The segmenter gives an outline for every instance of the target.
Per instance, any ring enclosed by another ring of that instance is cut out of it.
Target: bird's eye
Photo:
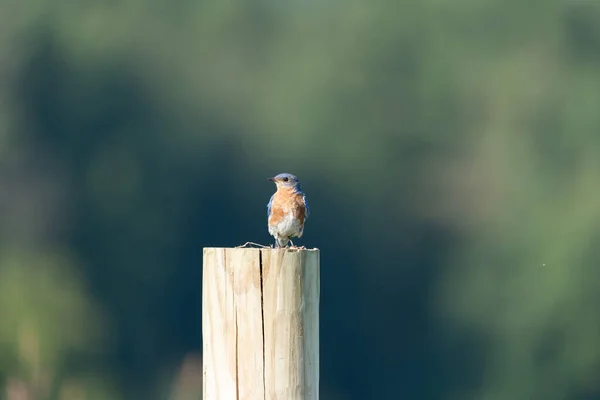
[[[284,182],[288,182],[289,178],[288,177],[284,177],[283,180]]]

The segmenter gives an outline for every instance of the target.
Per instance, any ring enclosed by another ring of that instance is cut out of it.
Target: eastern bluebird
[[[277,187],[277,191],[273,194],[267,206],[268,210],[268,231],[275,239],[275,247],[285,247],[290,242],[292,237],[302,237],[305,222],[310,213],[305,194],[301,190],[299,181],[297,177],[288,173],[283,173],[268,179],[275,183]]]

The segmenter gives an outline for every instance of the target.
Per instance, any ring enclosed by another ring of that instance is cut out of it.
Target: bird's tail
[[[275,241],[275,248],[278,248],[285,247],[288,245],[289,241],[289,239],[287,238],[278,237]]]

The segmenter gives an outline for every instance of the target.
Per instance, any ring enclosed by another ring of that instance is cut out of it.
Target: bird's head
[[[300,189],[298,178],[294,175],[289,173],[282,173],[268,179],[275,183],[278,189],[281,188]]]

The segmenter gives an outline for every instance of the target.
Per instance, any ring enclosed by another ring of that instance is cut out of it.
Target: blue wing
[[[307,219],[308,218],[310,214],[310,210],[306,197],[306,196],[303,192],[303,200],[305,207],[306,211],[305,212],[305,219]]]
[[[271,211],[274,195],[272,195],[269,202],[267,206],[267,217],[269,217],[271,213]]]

